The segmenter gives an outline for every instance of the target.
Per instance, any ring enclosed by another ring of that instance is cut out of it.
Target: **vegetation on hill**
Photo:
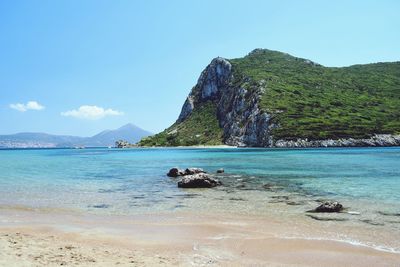
[[[196,108],[190,116],[182,123],[176,123],[162,132],[150,137],[145,138],[140,141],[138,145],[145,146],[183,146],[206,145],[222,145],[222,137],[223,131],[219,126],[216,114],[216,105],[212,102],[207,102]]]
[[[384,133],[393,134],[400,133],[400,62],[390,63],[380,63],[337,68],[325,67],[307,60],[298,58],[279,52],[267,50],[256,50],[243,58],[230,60],[234,69],[236,82],[248,87],[258,84],[260,80],[265,80],[265,85],[260,106],[267,112],[273,115],[273,121],[280,126],[273,130],[274,139],[295,139],[299,138],[318,139],[334,139],[350,137],[357,138],[367,137],[375,133]],[[248,82],[243,82],[244,78]]]
[[[242,58],[228,60],[232,64],[233,78],[231,86],[238,89],[244,88],[251,92],[261,92],[262,97],[260,103],[261,109],[271,115],[272,122],[279,126],[272,130],[273,140],[294,140],[300,138],[306,138],[312,140],[348,138],[365,138],[375,134],[400,134],[400,62],[357,65],[346,67],[325,67],[305,59],[297,58],[284,53],[263,49],[256,49],[248,55]],[[220,127],[216,112],[217,103],[214,99],[195,107],[192,114],[184,121],[173,125],[164,131],[151,137],[144,139],[138,144],[148,146],[214,145],[223,143],[223,131]]]

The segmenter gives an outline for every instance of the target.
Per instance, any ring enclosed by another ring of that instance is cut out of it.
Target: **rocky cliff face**
[[[228,60],[219,57],[212,60],[211,62],[201,74],[197,83],[188,96],[183,106],[177,122],[180,123],[190,116],[194,109],[198,106],[206,102],[210,101],[216,104],[216,108],[219,125],[223,130],[223,143],[235,146],[272,146],[272,140],[269,132],[274,126],[270,121],[270,117],[267,113],[260,111],[259,102],[261,96],[262,82],[259,88],[254,88],[251,91],[240,86],[236,86],[231,64]]]
[[[138,144],[146,146],[176,146],[225,144],[235,146],[264,147],[376,146],[389,146],[400,145],[400,132],[399,111],[395,108],[400,101],[400,62],[360,65],[343,68],[328,68],[308,60],[294,57],[284,53],[262,49],[256,49],[243,58],[229,60],[219,57],[214,59],[202,72],[198,80],[185,101],[177,121],[163,132],[143,140]],[[387,83],[382,80],[383,76],[392,82]]]
[[[229,84],[232,79],[231,64],[225,59],[218,57],[211,61],[211,62],[201,74],[195,86],[190,93],[185,102],[179,115],[178,122],[184,121],[192,112],[195,106],[203,102],[210,101],[208,100],[215,101],[221,97],[221,93],[227,88]]]

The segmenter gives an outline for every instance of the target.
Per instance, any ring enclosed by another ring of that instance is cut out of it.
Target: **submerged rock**
[[[303,205],[307,204],[303,201],[286,201],[286,204],[289,205],[295,206],[298,205]]]
[[[102,209],[109,208],[111,206],[107,204],[99,204],[90,206],[88,206],[93,208]]]
[[[370,220],[371,219],[362,219],[364,220],[360,220],[360,221],[371,225],[378,226],[384,226],[384,223]]]
[[[215,172],[220,173],[224,173],[224,169],[222,168],[219,169]]]
[[[167,176],[172,177],[176,177],[185,175],[185,171],[180,169],[176,167],[172,168],[171,168],[167,174]]]
[[[209,188],[221,185],[221,182],[218,180],[205,173],[195,173],[197,174],[189,175],[185,175],[182,179],[182,180],[178,182],[178,187],[185,188]]]
[[[329,217],[321,217],[309,214],[305,215],[315,220],[322,221],[348,221],[348,219],[346,218]]]
[[[379,211],[377,212],[381,215],[388,216],[400,216],[400,212],[390,212]]]
[[[203,169],[199,168],[187,168],[184,173],[184,175],[192,175],[200,173],[206,173]]]
[[[343,205],[338,202],[334,201],[336,202],[331,201],[327,201],[323,203],[314,210],[311,211],[318,212],[339,212],[343,210]]]

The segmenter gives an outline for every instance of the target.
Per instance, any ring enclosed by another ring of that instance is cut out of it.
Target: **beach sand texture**
[[[298,238],[282,238],[285,234],[311,230],[305,228],[293,227],[270,218],[251,216],[191,214],[186,213],[178,214],[132,216],[107,216],[49,211],[37,211],[18,209],[2,209],[0,216],[0,266],[342,266],[400,266],[400,254],[382,251],[364,246],[353,245],[348,243],[324,240],[309,240]]]

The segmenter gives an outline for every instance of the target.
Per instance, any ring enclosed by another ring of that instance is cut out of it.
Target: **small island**
[[[138,145],[136,144],[129,143],[128,141],[122,140],[117,140],[115,143],[115,147],[118,148],[131,148],[138,147]]]

